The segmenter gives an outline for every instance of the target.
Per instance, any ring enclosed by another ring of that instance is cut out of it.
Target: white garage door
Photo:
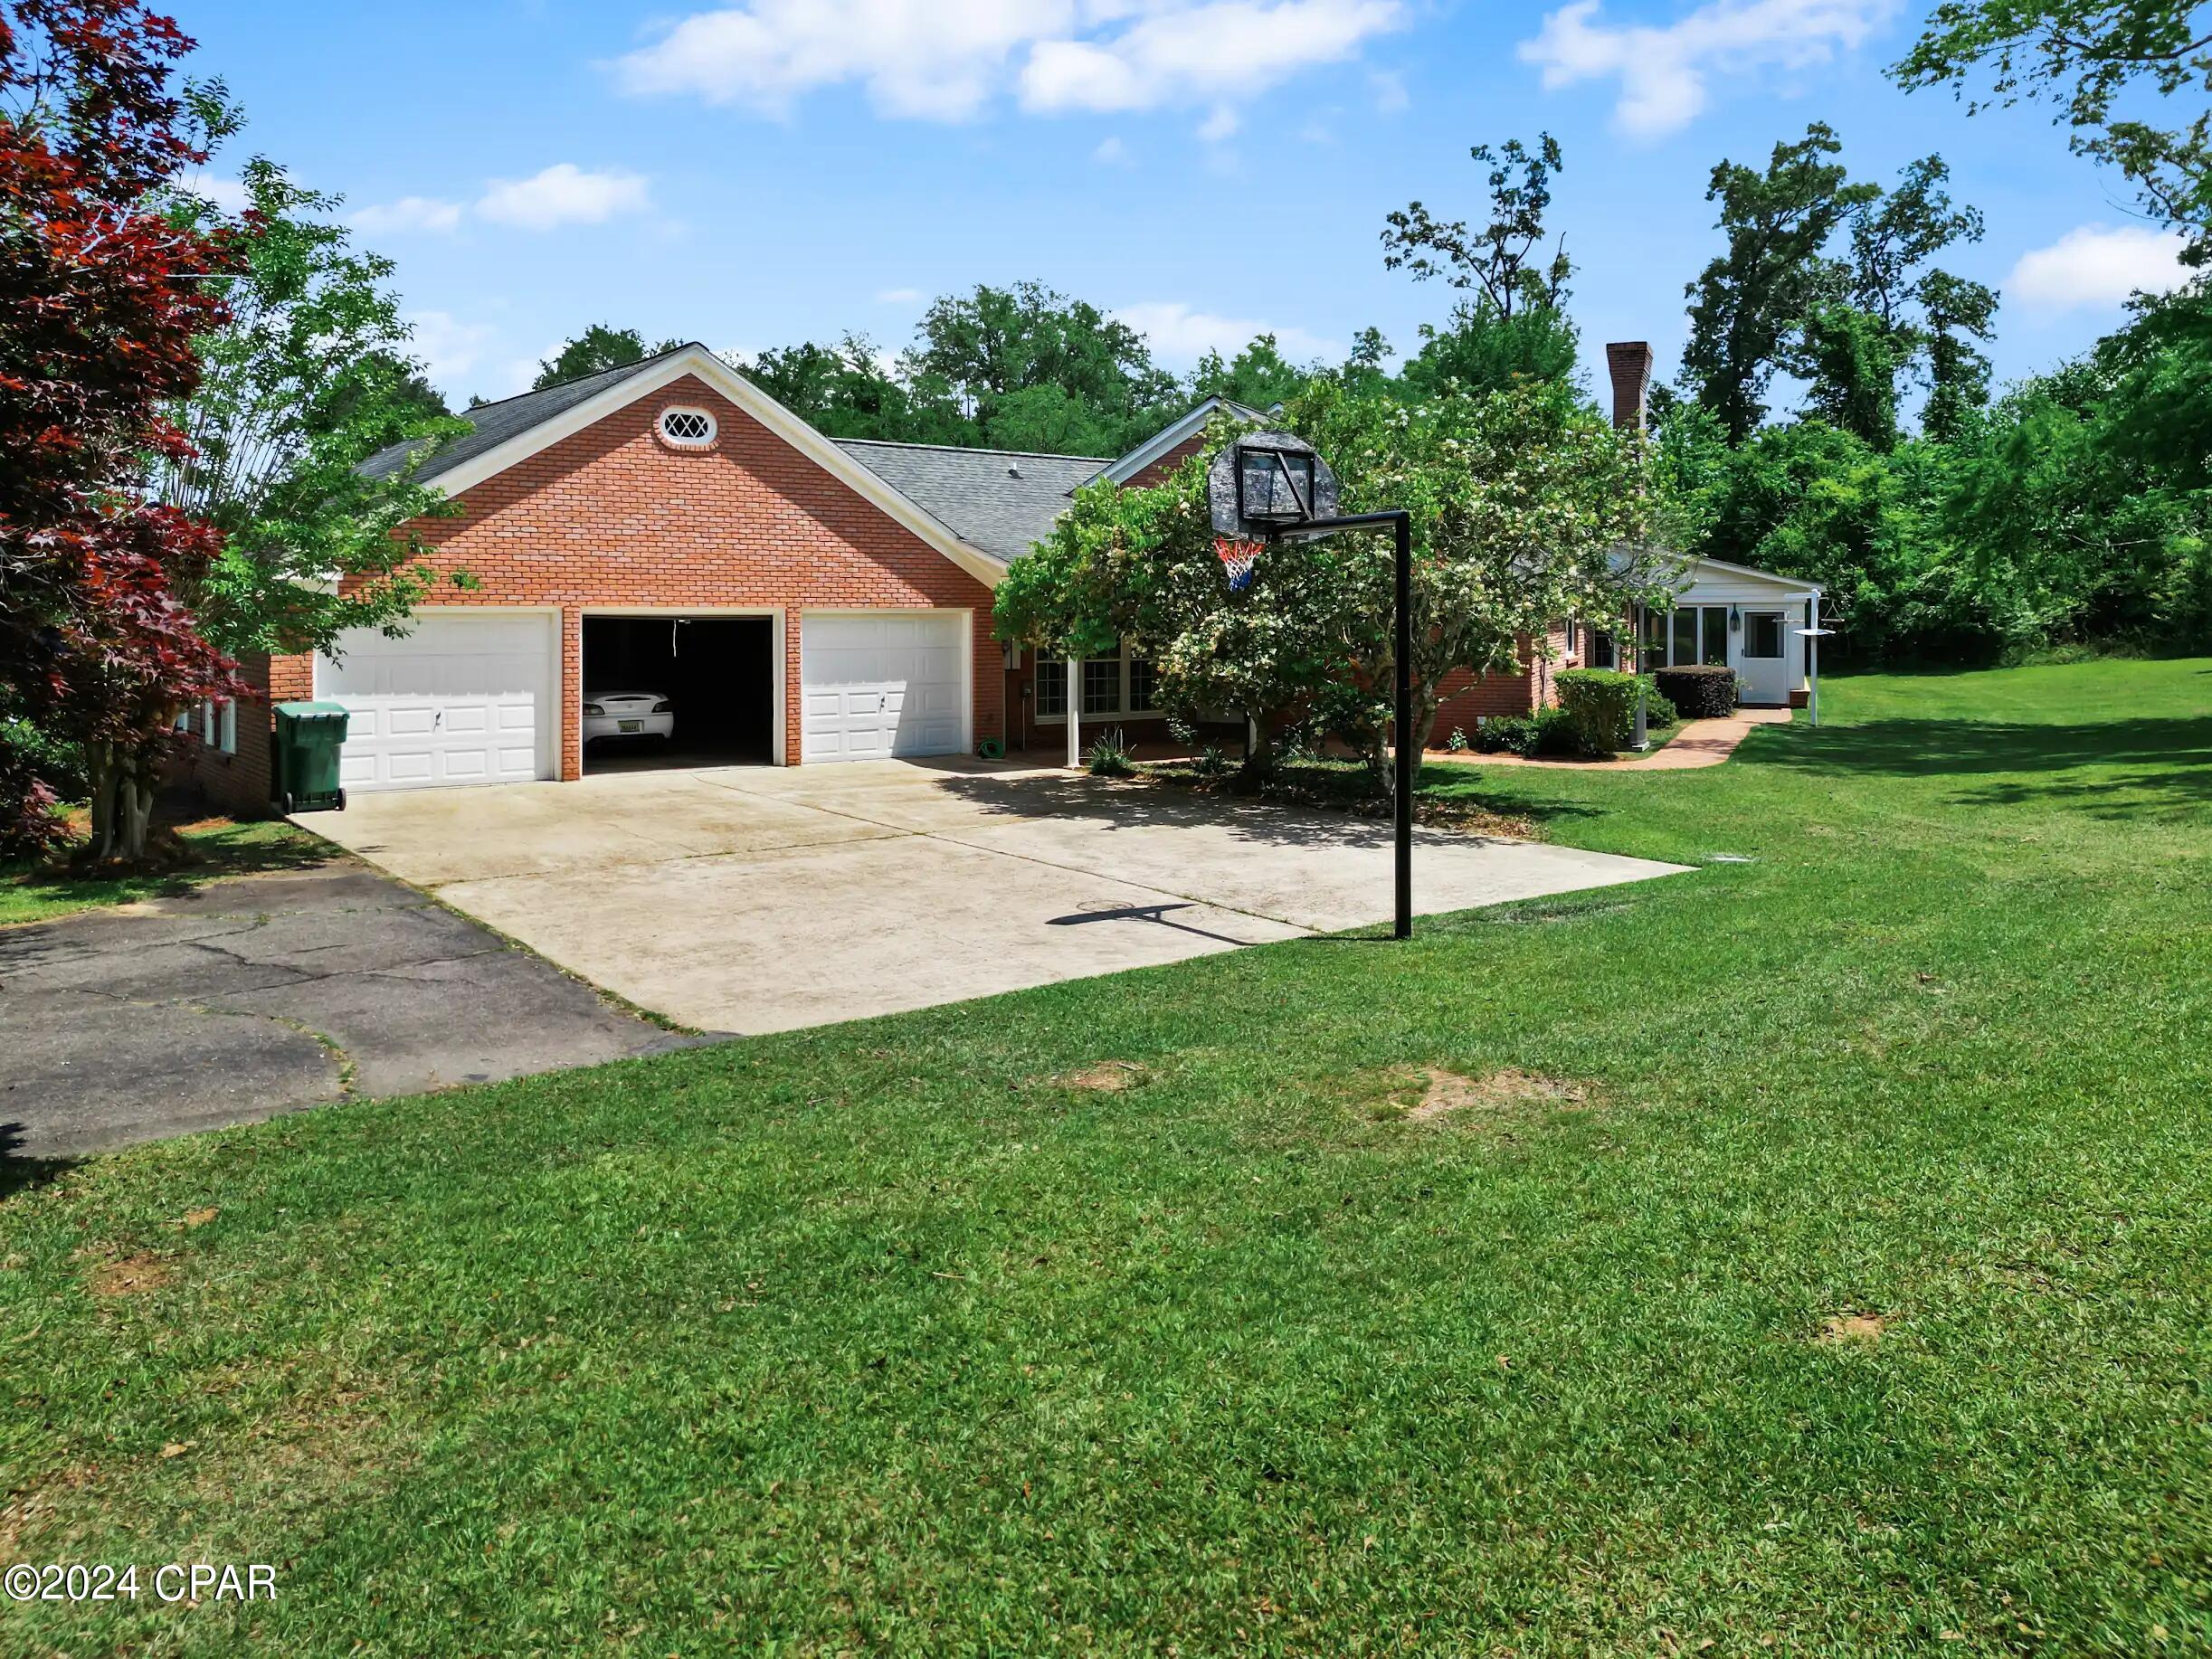
[[[809,763],[960,753],[964,749],[967,722],[963,674],[964,616],[959,612],[886,611],[868,614],[812,614],[802,617],[802,761]]]
[[[547,614],[472,611],[419,613],[405,639],[391,640],[373,630],[352,630],[341,638],[339,656],[317,659],[317,696],[342,704],[349,711],[348,734],[341,756],[340,782],[349,792],[517,782],[553,776],[554,739],[557,728],[555,659],[555,619]]]

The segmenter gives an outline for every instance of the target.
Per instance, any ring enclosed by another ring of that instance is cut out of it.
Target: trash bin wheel
[[[285,791],[280,797],[280,804],[283,815],[289,818],[294,811],[294,798],[290,791]]]
[[[347,809],[347,793],[342,788],[336,792],[336,810],[342,812]]]

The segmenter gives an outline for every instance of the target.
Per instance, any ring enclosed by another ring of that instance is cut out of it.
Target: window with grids
[[[1121,658],[1091,658],[1083,663],[1082,695],[1082,712],[1087,716],[1110,715],[1121,712]]]
[[[712,414],[706,410],[688,407],[672,407],[662,411],[659,420],[660,436],[672,446],[682,448],[703,448],[712,443],[717,434],[717,424]]]
[[[1040,653],[1034,659],[1035,714],[1041,718],[1060,718],[1066,715],[1066,667],[1065,660]]]
[[[1156,672],[1154,666],[1148,660],[1133,657],[1129,660],[1127,713],[1150,713],[1155,708]]]

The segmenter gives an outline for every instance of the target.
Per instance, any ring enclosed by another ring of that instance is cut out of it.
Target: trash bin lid
[[[316,700],[286,702],[276,705],[278,712],[297,720],[309,720],[344,718],[347,712],[344,706],[334,701]]]

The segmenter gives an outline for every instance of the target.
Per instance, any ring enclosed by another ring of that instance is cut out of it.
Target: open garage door
[[[866,613],[810,613],[802,618],[802,761],[809,763],[963,753],[969,725],[964,668],[965,618],[963,612],[887,611]]]
[[[771,763],[777,737],[774,710],[782,668],[775,656],[774,624],[766,616],[586,615],[582,621],[584,770],[587,776],[611,771]]]
[[[394,640],[373,630],[354,630],[340,637],[336,652],[316,659],[316,694],[348,710],[348,735],[341,754],[340,782],[348,792],[506,782],[553,777],[557,722],[556,619],[545,613],[430,610],[417,614],[406,637]]]

